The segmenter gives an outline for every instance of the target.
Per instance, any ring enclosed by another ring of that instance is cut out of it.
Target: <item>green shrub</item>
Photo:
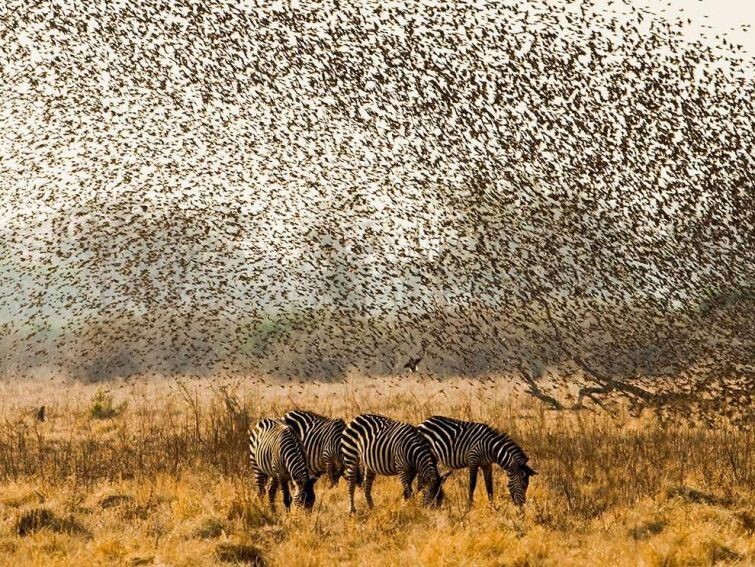
[[[93,396],[89,411],[90,416],[94,419],[110,419],[119,415],[125,410],[126,402],[116,405],[111,394],[103,388],[99,388]]]

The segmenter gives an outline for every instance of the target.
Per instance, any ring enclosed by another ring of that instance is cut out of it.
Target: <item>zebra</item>
[[[438,472],[436,459],[429,445],[413,425],[393,420],[384,416],[371,414],[357,415],[347,426],[342,435],[342,455],[345,468],[344,476],[348,482],[351,513],[355,513],[354,498],[355,487],[363,474],[363,486],[368,507],[373,508],[371,488],[377,474],[389,476],[399,475],[404,489],[403,496],[406,501],[412,496],[412,481],[418,476],[418,489],[424,489],[424,505],[439,506],[443,498],[442,484],[446,480]]]
[[[293,481],[297,489],[293,500],[296,505],[310,510],[313,506],[315,501],[314,485],[315,479],[310,476],[302,446],[294,431],[280,419],[263,419],[257,423],[256,427],[250,432],[249,439],[250,461],[259,496],[263,496],[266,484],[269,478],[268,496],[271,507],[275,509],[275,498],[278,488],[281,488],[284,506],[289,510],[292,500],[289,489],[289,481]]]
[[[477,480],[478,469],[482,469],[488,498],[491,503],[493,498],[492,464],[496,463],[506,471],[509,478],[508,487],[511,498],[518,507],[525,504],[529,478],[538,473],[527,465],[528,457],[520,447],[508,436],[483,423],[467,422],[441,416],[433,416],[418,425],[418,429],[431,446],[435,456],[444,465],[452,469],[469,468],[468,504],[471,508]]]
[[[331,486],[335,486],[343,474],[344,468],[341,452],[341,438],[345,425],[344,419],[331,419],[312,412],[297,410],[293,410],[285,414],[283,420],[296,434],[302,443],[310,474],[318,478],[325,472],[331,481]]]

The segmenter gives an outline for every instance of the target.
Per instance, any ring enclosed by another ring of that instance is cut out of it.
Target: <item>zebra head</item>
[[[529,477],[538,473],[525,464],[522,464],[508,471],[509,480],[507,485],[513,502],[518,506],[523,506],[526,501],[526,494],[529,482]]]
[[[315,501],[314,485],[317,479],[314,477],[308,477],[304,483],[300,484],[297,483],[297,491],[294,497],[294,503],[298,506],[303,508],[306,510],[310,510],[313,508]]]
[[[336,487],[340,479],[344,474],[345,470],[345,466],[340,462],[334,462],[331,469],[328,473],[328,479],[329,477],[331,487]]]
[[[328,458],[330,461],[328,468],[328,476],[332,486],[336,486],[343,475],[345,470],[342,453],[341,444],[342,435],[346,425],[343,419],[334,419],[331,428],[330,441],[328,453]]]
[[[444,496],[443,485],[452,472],[450,471],[441,476],[437,475],[429,482],[424,485],[428,487],[427,488],[424,493],[423,504],[430,507],[439,507],[442,503]],[[424,487],[418,483],[418,489]]]

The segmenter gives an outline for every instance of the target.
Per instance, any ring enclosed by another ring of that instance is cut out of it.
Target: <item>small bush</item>
[[[227,519],[231,521],[239,519],[247,529],[259,528],[274,523],[276,520],[274,515],[260,503],[244,499],[242,500],[234,500],[228,512]]]
[[[221,536],[225,528],[225,524],[220,519],[213,517],[209,517],[202,520],[193,531],[193,535],[195,538],[208,539],[213,539]]]
[[[680,486],[668,490],[667,493],[670,498],[674,498],[677,497],[693,503],[700,504],[725,506],[731,503],[726,499],[685,486]]]
[[[725,545],[717,541],[707,541],[704,546],[706,553],[711,565],[723,563],[734,563],[742,560],[743,556]]]
[[[60,518],[47,508],[32,508],[22,513],[17,517],[15,525],[15,531],[18,535],[23,537],[31,534],[43,529],[58,533],[81,534],[87,534],[86,530],[71,517],[67,518]]]
[[[154,556],[144,556],[146,557],[139,556],[135,556],[127,559],[127,565],[134,566],[149,565],[154,563]]]
[[[100,387],[93,396],[89,411],[90,416],[94,419],[110,419],[119,415],[125,410],[126,404],[125,402],[115,406],[112,395],[106,390]]]
[[[99,502],[99,506],[104,509],[115,507],[133,502],[134,498],[132,496],[124,494],[112,494],[102,498]]]
[[[630,534],[633,539],[640,540],[647,539],[662,532],[667,525],[667,522],[660,520],[653,520],[644,522],[630,530]]]
[[[223,543],[217,545],[215,553],[218,560],[224,562],[249,564],[258,567],[264,567],[266,563],[259,549],[251,545]]]
[[[742,510],[736,513],[735,515],[741,524],[743,529],[749,534],[755,533],[755,514],[751,512]]]

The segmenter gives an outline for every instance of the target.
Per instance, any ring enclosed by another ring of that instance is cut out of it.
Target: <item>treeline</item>
[[[752,366],[754,333],[751,323],[755,299],[750,286],[712,294],[693,308],[674,309],[654,299],[628,306],[585,300],[539,302],[503,310],[479,305],[453,306],[421,313],[372,314],[355,310],[322,308],[296,312],[261,313],[242,319],[213,318],[207,311],[184,314],[157,309],[152,313],[89,317],[85,323],[67,322],[63,328],[35,329],[27,325],[7,325],[1,344],[2,371],[6,375],[22,374],[36,367],[55,367],[67,374],[90,381],[151,372],[166,374],[225,371],[330,380],[337,380],[353,370],[376,376],[400,372],[409,356],[424,355],[422,369],[430,374],[476,376],[513,373],[539,377],[548,369],[556,370],[578,356],[602,372],[617,378],[673,376],[687,370],[715,365],[728,369]],[[553,316],[548,321],[546,305]]]

